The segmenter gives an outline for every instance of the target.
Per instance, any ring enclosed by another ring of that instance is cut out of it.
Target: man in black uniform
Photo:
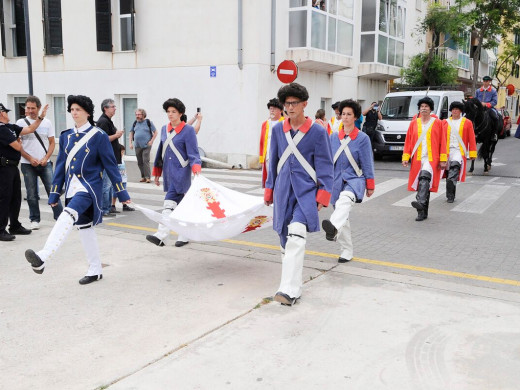
[[[21,181],[18,166],[21,156],[22,145],[19,136],[34,132],[39,127],[46,114],[48,104],[44,107],[41,113],[36,120],[30,126],[22,127],[9,123],[8,110],[1,102],[0,105],[0,241],[11,241],[15,239],[15,235],[26,235],[31,233],[31,230],[24,228],[21,224],[18,219],[21,203]],[[8,219],[10,223],[9,234],[6,230]]]
[[[364,111],[362,113],[365,117],[365,123],[363,127],[363,131],[368,135],[373,144],[373,139],[378,122],[378,120],[382,120],[382,115],[379,109],[377,102],[372,102],[372,104]]]

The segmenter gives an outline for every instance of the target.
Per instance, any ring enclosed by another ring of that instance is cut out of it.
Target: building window
[[[353,56],[353,34],[354,0],[290,0],[289,25],[289,48],[312,48],[336,53],[348,56]]]
[[[125,152],[128,155],[135,155],[135,151],[129,148],[129,139],[130,133],[129,129],[131,129],[133,124],[135,120],[135,112],[138,107],[137,104],[137,97],[130,95],[120,95],[122,110],[122,128],[127,129],[124,134],[124,144],[126,149]],[[123,137],[119,140],[123,141]]]
[[[362,30],[361,40],[371,44],[366,48],[362,43],[360,57],[362,62],[377,62],[394,66],[402,67],[404,59],[404,45],[406,22],[406,4],[401,0],[364,0],[362,10]],[[375,49],[377,46],[377,56]]]
[[[43,8],[44,34],[45,54],[49,55],[62,54],[63,52],[62,28],[61,7],[61,0],[43,0],[42,3]]]
[[[15,118],[14,122],[16,122],[18,119],[26,117],[25,112],[25,103],[27,96],[28,95],[23,95],[25,96],[14,96],[13,100],[14,102],[14,107],[13,112],[15,116]]]
[[[135,13],[134,0],[115,0],[112,4],[112,0],[96,0],[96,19],[97,51],[130,51],[135,50]],[[112,31],[112,14],[114,14],[114,19],[115,27]]]
[[[96,14],[96,28],[97,50],[100,51],[112,51],[112,38],[111,15],[111,0],[96,0],[95,4]]]
[[[119,11],[120,33],[120,50],[123,51],[135,50],[135,40],[134,17],[135,13],[133,0],[119,0]]]
[[[1,32],[2,54],[5,57],[13,57],[26,56],[25,28],[23,0],[0,0],[0,16]]]
[[[59,135],[62,131],[67,129],[66,118],[66,109],[65,96],[53,96],[53,103],[54,127],[59,139]]]

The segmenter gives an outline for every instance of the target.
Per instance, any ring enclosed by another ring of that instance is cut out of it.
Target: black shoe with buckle
[[[322,223],[322,227],[324,230],[326,234],[326,239],[330,241],[336,241],[337,236],[338,232],[334,225],[329,221],[331,220],[323,220]]]
[[[164,242],[157,237],[153,235],[147,235],[146,238],[148,241],[160,247],[161,247],[165,246]]]
[[[340,257],[338,259],[338,263],[346,263],[351,261],[353,259],[348,259]]]
[[[176,247],[181,247],[188,244],[190,242],[186,241],[176,241],[175,244]]]
[[[291,306],[295,304],[298,298],[294,298],[288,297],[290,296],[286,294],[281,292],[277,292],[274,297],[274,301],[278,302],[285,306]]]
[[[100,275],[86,276],[85,276],[79,280],[79,284],[84,285],[89,284],[96,281],[100,280],[104,277],[101,274]]]
[[[42,274],[44,272],[45,264],[41,259],[32,249],[29,249],[25,251],[25,255],[26,259],[31,265],[34,272],[38,274]]]
[[[12,235],[27,235],[32,233],[32,230],[24,228],[22,225],[17,226],[19,227],[14,228],[10,228],[9,233]]]
[[[123,204],[123,209],[121,210],[126,211],[135,211],[135,208],[133,208],[125,204]]]

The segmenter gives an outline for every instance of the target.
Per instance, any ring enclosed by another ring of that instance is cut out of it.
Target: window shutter
[[[111,0],[96,0],[96,25],[97,47],[97,51],[105,51],[112,52],[112,39],[111,16]]]
[[[133,0],[131,0],[131,32],[132,46],[132,50],[135,50],[136,45],[135,40],[135,1]]]
[[[16,38],[16,56],[26,56],[25,28],[24,9],[23,0],[15,0],[15,14],[16,34],[15,32]]]
[[[58,54],[63,54],[62,26],[61,9],[61,0],[44,0],[44,22],[45,44],[45,53],[49,55]]]
[[[6,53],[5,34],[4,18],[3,5],[3,0],[0,0],[0,20],[1,38],[2,56],[6,57]]]

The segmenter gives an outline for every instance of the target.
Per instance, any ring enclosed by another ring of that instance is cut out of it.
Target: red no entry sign
[[[282,82],[287,84],[293,82],[297,78],[298,72],[298,68],[295,62],[291,60],[285,60],[280,63],[277,69],[277,73],[278,79]]]

